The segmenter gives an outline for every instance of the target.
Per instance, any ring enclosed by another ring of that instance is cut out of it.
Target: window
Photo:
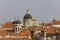
[[[18,30],[19,32],[19,27]]]

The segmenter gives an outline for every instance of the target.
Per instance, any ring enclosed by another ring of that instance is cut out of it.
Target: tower
[[[14,34],[16,34],[20,32],[21,30],[22,32],[22,26],[24,26],[20,23],[22,22],[18,20],[14,20],[12,23]]]
[[[25,15],[23,18],[24,27],[27,27],[32,26],[32,15],[31,17],[30,13],[28,8]]]

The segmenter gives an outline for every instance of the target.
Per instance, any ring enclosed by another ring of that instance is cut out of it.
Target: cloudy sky
[[[31,13],[32,17],[40,21],[41,22],[48,22],[54,19],[60,20],[60,0],[0,0],[0,23],[4,23],[8,21],[14,20],[16,19],[14,18],[19,16],[19,19],[22,20],[24,15],[25,15],[27,7],[30,11],[30,15]]]

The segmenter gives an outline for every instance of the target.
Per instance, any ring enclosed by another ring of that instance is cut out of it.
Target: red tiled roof
[[[8,34],[9,33],[5,30],[0,30],[0,36],[3,36]]]
[[[40,31],[45,28],[41,27],[28,27],[30,28],[25,28],[24,30],[17,34],[15,35],[18,36],[26,36],[31,33],[30,32],[29,30],[38,31]],[[46,28],[47,35],[48,34],[54,33],[57,29],[58,30],[57,28],[53,27],[49,28]],[[8,23],[4,24],[2,28],[12,28],[12,26],[11,22],[6,22]],[[6,35],[8,32],[5,30],[0,30],[0,35]],[[60,24],[60,21],[53,21],[49,23],[56,24]],[[50,26],[49,25],[49,27],[50,27]]]
[[[52,27],[50,28],[45,28],[47,34],[52,34],[56,32],[57,29],[58,31],[58,28]],[[20,33],[19,33],[15,36],[25,36],[29,34],[30,32],[31,31],[27,31],[30,29],[26,29]],[[32,30],[36,31],[40,31],[44,29],[41,27],[39,28],[35,29],[37,28],[32,28]]]
[[[2,28],[12,28],[12,22],[8,22],[4,24],[3,23]]]
[[[60,21],[53,21],[49,23],[52,23],[50,24],[60,25]]]
[[[46,29],[47,34],[52,34],[56,32],[56,30],[59,30],[57,28],[53,27],[49,29]]]
[[[28,29],[24,29],[23,31],[15,35],[18,36],[26,36],[31,33],[30,32]]]
[[[0,40],[31,40],[33,39],[23,38],[0,38]]]

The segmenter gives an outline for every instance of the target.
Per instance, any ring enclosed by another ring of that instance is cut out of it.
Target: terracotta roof
[[[0,40],[31,40],[33,39],[23,38],[0,38]]]
[[[15,35],[18,36],[26,36],[30,34],[30,30],[36,31],[40,31],[44,29],[43,27],[28,27],[30,28],[26,28],[22,31],[19,33]],[[60,28],[50,27],[50,25],[48,29],[47,26],[45,29],[47,33],[48,34],[52,34],[56,32],[56,30],[59,30]],[[0,35],[5,35],[9,33],[5,30],[0,30]],[[5,26],[1,28],[6,28],[4,27],[8,28],[11,28],[11,24],[10,23],[6,23],[8,24],[5,24]]]
[[[52,34],[56,32],[56,30],[59,30],[57,28],[53,27],[51,28],[47,29],[49,28],[46,29],[47,34]]]
[[[0,30],[0,36],[4,36],[8,34],[9,33],[5,30]]]
[[[52,23],[50,24],[60,25],[60,21],[53,21],[49,23]]]
[[[39,31],[43,30],[43,28],[41,27],[39,28],[32,28],[28,29],[30,28],[24,30],[20,33],[17,34],[17,36],[25,36],[29,34],[31,32],[27,30]],[[45,28],[47,34],[52,34],[56,32],[57,29],[58,31],[58,28],[52,27],[50,28]]]
[[[12,22],[8,22],[2,25],[4,26],[1,28],[12,28]]]
[[[31,33],[30,32],[28,29],[24,29],[23,31],[15,35],[18,36],[26,36]]]

